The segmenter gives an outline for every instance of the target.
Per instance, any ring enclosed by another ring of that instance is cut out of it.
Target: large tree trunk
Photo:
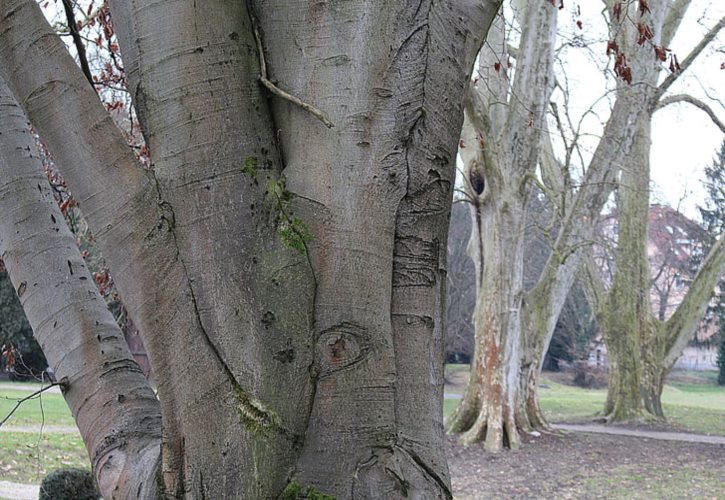
[[[461,126],[463,95],[475,55],[500,1],[351,3],[263,2],[111,2],[131,90],[153,161],[152,170],[143,171],[123,144],[90,88],[32,0],[4,1],[0,15],[0,70],[48,145],[92,226],[133,320],[139,326],[156,376],[163,424],[160,489],[167,498],[276,498],[283,490],[289,498],[322,492],[340,498],[446,498],[452,496],[442,443],[442,310],[446,239],[457,133]],[[271,81],[328,116],[335,128],[326,128],[311,112],[285,98],[270,97],[258,81],[261,71],[256,30]]]
[[[553,62],[557,9],[547,1],[521,8],[519,15],[523,30],[513,84],[510,89],[505,67],[498,62],[507,58],[503,18],[496,21],[494,38],[481,56],[479,71],[481,82],[471,85],[463,132],[461,153],[465,162],[466,191],[471,210],[473,227],[468,249],[475,264],[477,297],[474,314],[475,350],[468,387],[462,401],[448,424],[449,432],[462,433],[462,442],[469,443],[483,441],[487,451],[498,451],[504,447],[515,448],[519,443],[515,407],[520,363],[523,289],[524,245],[527,200],[531,188],[527,178],[535,171],[540,135],[547,102],[553,87]]]
[[[462,434],[461,439],[465,444],[482,441],[487,451],[498,451],[503,447],[515,448],[520,442],[514,416],[514,407],[521,335],[521,300],[523,292],[523,239],[524,208],[517,193],[508,191],[506,185],[499,189],[495,180],[491,179],[485,197],[471,205],[474,222],[468,250],[475,264],[477,296],[473,319],[475,334],[475,349],[469,382],[463,399],[452,416],[448,427],[450,432]]]
[[[645,117],[639,121],[639,133],[626,168],[623,169],[619,186],[618,237],[615,274],[603,317],[602,330],[608,351],[609,363],[609,386],[605,413],[613,420],[622,420],[642,416],[645,410],[644,393],[639,386],[645,382],[645,355],[656,358],[655,347],[651,345],[658,327],[651,312],[649,286],[651,281],[646,251],[649,202],[649,155],[651,140],[649,120]],[[652,373],[648,373],[648,385],[656,384],[657,380],[652,378]]]

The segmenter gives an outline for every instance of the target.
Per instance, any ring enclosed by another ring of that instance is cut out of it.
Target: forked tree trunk
[[[447,498],[451,495],[442,439],[442,310],[447,226],[464,92],[475,55],[500,1],[404,2],[148,2],[117,0],[110,2],[131,90],[153,161],[153,169],[143,172],[33,0],[14,0],[0,3],[0,70],[55,158],[90,223],[134,322],[139,326],[157,379],[163,426],[159,488],[165,498],[242,498],[311,497],[324,493],[340,498]],[[260,84],[260,43],[270,81],[329,116],[335,128],[326,128],[311,112],[285,98],[271,97]]]
[[[650,298],[651,280],[646,248],[649,199],[651,121],[658,102],[676,76],[669,76],[657,87],[660,68],[642,48],[635,46],[635,28],[624,19],[620,25],[613,23],[613,30],[632,31],[619,47],[630,55],[632,67],[637,70],[638,85],[642,88],[641,100],[647,104],[645,111],[638,117],[636,142],[623,169],[619,189],[619,212],[616,269],[613,284],[600,313],[609,360],[609,387],[604,412],[609,422],[664,418],[661,399],[665,377],[696,328],[703,315],[715,284],[725,270],[725,253],[722,240],[712,248],[681,304],[671,318],[664,323],[653,315]],[[654,28],[653,44],[669,45],[690,2],[684,1],[670,7],[664,3],[651,4],[651,11],[642,18]],[[725,24],[725,18],[721,20],[684,60],[687,66]],[[630,92],[624,88],[620,88],[619,92]]]
[[[498,19],[492,30],[493,37],[481,56],[479,66],[480,82],[472,84],[467,103],[461,150],[465,165],[467,199],[471,205],[472,229],[469,252],[475,264],[477,296],[474,314],[475,350],[469,382],[464,398],[448,423],[449,432],[462,434],[462,442],[469,443],[482,441],[487,451],[498,451],[505,447],[516,448],[520,441],[516,423],[516,398],[520,368],[523,288],[524,236],[527,204],[530,186],[526,178],[535,170],[539,143],[546,107],[553,85],[553,55],[556,29],[557,9],[547,1],[525,6],[519,13],[523,33],[512,86],[508,81],[510,69],[499,62],[508,60],[503,19]]]

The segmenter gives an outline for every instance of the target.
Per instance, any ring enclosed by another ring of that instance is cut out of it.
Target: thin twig
[[[72,36],[78,55],[81,68],[87,80],[95,90],[93,79],[89,66],[84,46],[77,28],[72,4],[70,0],[63,0],[63,4],[68,24],[69,30]]]
[[[330,120],[324,113],[313,106],[286,92],[278,87],[268,79],[265,57],[260,35],[254,19],[252,18],[254,34],[258,50],[260,61],[260,75],[259,80],[269,91],[295,104],[311,113],[321,121],[329,128],[333,128],[334,124]]]
[[[6,423],[14,413],[20,406],[24,402],[39,396],[42,393],[46,391],[55,386],[65,386],[68,382],[64,379],[60,380],[62,381],[52,383],[47,386],[43,387],[31,394],[16,401],[14,408],[0,421],[0,427]]]

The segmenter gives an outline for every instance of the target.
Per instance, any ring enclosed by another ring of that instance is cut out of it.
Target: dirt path
[[[561,436],[549,435],[523,437],[524,442],[519,449],[495,454],[486,453],[480,445],[462,447],[454,437],[448,437],[447,449],[454,499],[459,500],[478,500],[483,498],[528,499],[643,499],[725,499],[725,446],[697,442],[662,440],[621,435],[571,432]]]
[[[39,486],[26,484],[16,483],[5,481],[0,481],[0,499],[21,500],[37,500],[39,493]]]
[[[717,445],[725,445],[725,436],[715,436],[676,432],[670,432],[654,431],[635,429],[630,429],[619,427],[589,424],[553,424],[552,427],[556,429],[573,432],[607,434],[623,436],[630,436],[642,438],[672,441],[679,441],[695,443],[701,443]]]

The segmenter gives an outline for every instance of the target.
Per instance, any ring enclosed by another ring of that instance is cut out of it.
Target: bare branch
[[[661,97],[671,86],[691,65],[700,54],[725,26],[725,17],[723,17],[710,30],[681,62],[679,71],[669,74],[665,79],[658,87],[653,99],[653,108]]]
[[[253,24],[253,29],[259,55],[260,63],[260,75],[259,80],[267,89],[276,95],[293,103],[309,112],[320,120],[329,128],[333,128],[334,124],[330,120],[324,113],[313,106],[286,92],[278,87],[268,79],[265,56],[260,34],[259,33],[254,16],[250,16]]]
[[[700,109],[706,113],[717,127],[725,134],[725,124],[717,116],[708,104],[692,96],[685,94],[678,94],[665,97],[659,101],[655,110],[656,111],[672,104],[684,102],[688,103]]]
[[[704,315],[710,297],[717,282],[725,272],[725,237],[721,237],[711,249],[682,301],[675,312],[665,324],[664,329],[666,352],[666,362],[669,367],[677,358],[688,341],[694,333],[697,325]]]
[[[45,386],[29,395],[19,399],[17,399],[15,405],[10,411],[0,422],[0,427],[6,423],[23,403],[29,400],[33,399],[37,397],[42,393],[56,386],[67,387],[67,379],[63,379],[58,382],[50,383],[49,385]]]

